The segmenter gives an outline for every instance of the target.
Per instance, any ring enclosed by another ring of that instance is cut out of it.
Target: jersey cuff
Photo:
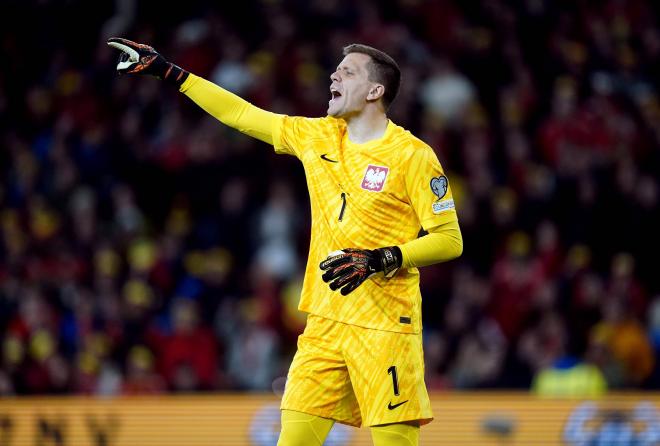
[[[198,76],[194,75],[193,73],[189,73],[188,77],[187,78],[182,84],[179,88],[180,92],[184,93],[194,85],[198,80]]]

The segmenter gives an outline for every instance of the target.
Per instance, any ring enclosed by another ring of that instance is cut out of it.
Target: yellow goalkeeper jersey
[[[428,229],[457,219],[451,190],[441,165],[432,149],[408,131],[390,121],[382,138],[362,144],[355,144],[349,140],[345,121],[331,117],[313,118],[283,116],[274,123],[273,142],[276,152],[294,155],[302,161],[305,170],[310,199],[312,222],[310,249],[299,310],[344,323],[370,328],[407,333],[418,333],[421,329],[421,297],[418,268],[401,269],[392,279],[385,279],[381,273],[372,277],[347,296],[332,291],[322,279],[319,264],[330,252],[346,248],[372,249],[385,246],[399,245],[416,238],[421,227]]]

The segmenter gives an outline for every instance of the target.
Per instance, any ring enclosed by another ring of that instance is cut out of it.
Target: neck
[[[349,140],[354,143],[360,144],[381,138],[385,133],[387,128],[388,122],[387,116],[381,111],[366,111],[362,113],[346,119],[348,131]]]

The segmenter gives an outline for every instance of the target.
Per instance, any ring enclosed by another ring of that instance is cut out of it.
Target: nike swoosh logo
[[[320,158],[326,161],[334,163],[338,163],[338,161],[327,158],[327,154],[323,154],[319,156],[321,157]]]
[[[406,401],[401,402],[394,405],[393,406],[391,402],[388,403],[388,409],[391,410],[392,410],[408,402],[410,400],[406,400]]]

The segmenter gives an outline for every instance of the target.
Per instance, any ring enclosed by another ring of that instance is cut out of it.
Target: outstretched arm
[[[122,51],[116,70],[121,74],[144,74],[153,76],[175,86],[208,113],[225,124],[246,134],[269,144],[273,144],[273,132],[283,116],[258,108],[236,95],[202,78],[188,72],[168,61],[150,46],[119,38],[109,38],[108,45]]]
[[[209,81],[203,78],[190,74],[179,90],[187,96],[208,113],[225,124],[246,134],[269,144],[273,144],[273,137],[274,125],[278,125],[283,116],[275,113],[269,112],[253,105],[247,101]]]

